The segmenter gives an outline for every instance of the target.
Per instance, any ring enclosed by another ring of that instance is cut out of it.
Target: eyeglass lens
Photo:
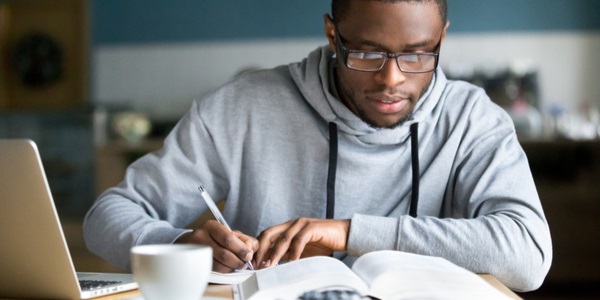
[[[414,54],[401,54],[390,57],[395,59],[399,68],[405,72],[428,72],[434,70],[436,59],[435,54],[427,53],[416,53]],[[349,51],[347,58],[347,66],[354,69],[368,71],[375,71],[381,69],[387,61],[388,57],[386,53],[351,52],[350,52]]]

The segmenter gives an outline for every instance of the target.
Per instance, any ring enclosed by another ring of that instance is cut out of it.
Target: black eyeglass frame
[[[441,34],[437,44],[434,49],[434,52],[404,53],[393,53],[373,51],[350,50],[345,47],[342,42],[342,38],[337,28],[335,28],[336,44],[338,51],[342,56],[343,61],[346,66],[350,69],[358,71],[367,72],[376,72],[382,69],[390,58],[394,58],[398,67],[401,72],[409,74],[422,74],[432,72],[437,68],[439,61],[439,57],[442,37]],[[413,56],[411,55],[430,56],[434,57],[435,61],[433,68],[431,70],[421,71],[409,71],[403,70],[398,59],[399,57],[406,56]],[[377,54],[383,56],[384,60],[380,67],[376,69],[361,69],[353,67],[348,64],[348,57],[350,53],[360,53]]]

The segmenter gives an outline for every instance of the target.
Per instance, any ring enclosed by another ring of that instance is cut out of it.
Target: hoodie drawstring
[[[418,123],[414,123],[410,126],[411,144],[411,157],[412,179],[412,184],[411,201],[409,213],[410,217],[417,217],[417,211],[419,196],[419,165],[418,142]]]
[[[335,194],[335,187],[337,164],[338,142],[337,129],[337,125],[331,121],[329,124],[329,145],[330,143],[329,152],[329,164],[328,168],[327,189],[327,197],[326,218],[331,220],[334,216]]]
[[[327,195],[326,218],[331,220],[334,216],[335,198],[335,186],[337,166],[338,140],[337,125],[331,121],[329,124],[329,161],[327,183]],[[411,157],[412,179],[412,186],[411,201],[409,211],[409,215],[412,217],[416,217],[419,197],[419,165],[418,142],[418,123],[414,123],[410,126],[411,146]]]

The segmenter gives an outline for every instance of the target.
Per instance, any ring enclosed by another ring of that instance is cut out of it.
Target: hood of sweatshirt
[[[336,124],[339,131],[345,134],[352,135],[363,143],[370,144],[389,145],[403,143],[410,134],[410,125],[424,120],[430,115],[436,104],[443,89],[442,84],[446,79],[439,69],[435,72],[432,82],[415,107],[411,116],[401,125],[392,129],[373,128],[363,121],[344,105],[338,96],[333,74],[335,69],[336,61],[333,57],[334,53],[326,45],[311,52],[308,57],[299,62],[290,64],[289,71],[294,81],[306,100],[321,116],[328,123],[332,122]]]

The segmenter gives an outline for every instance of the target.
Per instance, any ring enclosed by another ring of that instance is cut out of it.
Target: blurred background
[[[0,138],[31,138],[38,143],[52,190],[78,269],[94,271],[113,269],[87,252],[81,240],[81,219],[99,192],[120,181],[126,166],[141,155],[160,147],[164,137],[185,112],[193,99],[203,96],[245,70],[272,67],[302,59],[312,50],[327,42],[323,34],[323,14],[330,12],[329,1],[286,0],[205,1],[189,0],[0,0]],[[522,294],[524,298],[591,299],[600,295],[600,148],[600,0],[448,0],[450,28],[441,52],[441,64],[449,78],[470,81],[486,89],[491,98],[509,112],[529,160],[552,232],[555,252],[553,266],[540,292]]]

